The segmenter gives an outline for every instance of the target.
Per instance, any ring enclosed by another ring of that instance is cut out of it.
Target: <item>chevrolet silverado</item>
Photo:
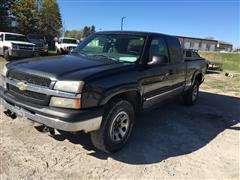
[[[185,104],[190,105],[194,105],[198,99],[199,91],[199,85],[203,82],[207,64],[206,60],[202,59],[191,61],[184,60],[183,51],[177,38],[173,36],[156,33],[123,31],[114,31],[110,32],[100,32],[92,34],[76,47],[69,55],[46,57],[39,57],[10,63],[3,67],[2,78],[0,91],[1,103],[6,109],[5,114],[13,118],[20,116],[41,124],[48,128],[53,132],[55,129],[61,132],[74,132],[83,131],[90,134],[93,145],[104,152],[112,153],[118,151],[125,145],[129,138],[137,115],[143,110],[172,97],[177,96],[181,96]]]

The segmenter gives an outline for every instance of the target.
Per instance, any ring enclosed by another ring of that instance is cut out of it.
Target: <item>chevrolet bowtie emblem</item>
[[[27,90],[28,85],[26,83],[22,82],[18,82],[16,85],[16,86],[19,90],[23,91]]]

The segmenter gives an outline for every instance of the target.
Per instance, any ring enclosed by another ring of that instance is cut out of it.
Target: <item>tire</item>
[[[183,100],[184,104],[188,105],[192,105],[196,104],[199,94],[199,87],[200,83],[196,80],[193,85],[188,91],[184,93],[183,98]]]
[[[3,55],[6,61],[11,61],[11,58],[9,54],[9,52],[6,48],[6,50],[4,50],[4,54]]]
[[[108,103],[109,107],[104,116],[103,119],[100,129],[96,131],[91,132],[90,137],[91,135],[91,140],[94,146],[98,149],[107,153],[113,153],[119,151],[127,142],[130,136],[133,127],[135,114],[134,109],[131,103],[125,100],[120,99],[116,99]],[[121,132],[120,134],[120,130],[121,128]]]

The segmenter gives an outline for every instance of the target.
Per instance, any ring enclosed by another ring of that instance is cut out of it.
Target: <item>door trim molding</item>
[[[162,93],[151,97],[145,99],[145,101],[149,101],[154,99],[157,98],[158,98],[167,94],[169,94],[179,90],[184,89],[184,86],[181,86],[176,88]]]

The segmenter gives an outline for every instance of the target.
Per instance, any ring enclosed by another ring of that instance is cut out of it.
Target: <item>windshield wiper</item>
[[[71,54],[77,54],[82,56],[86,56],[86,54],[82,52],[72,51]]]
[[[119,60],[115,58],[110,56],[99,54],[95,55],[92,55],[92,57],[96,57],[108,59],[116,61],[117,61]]]

